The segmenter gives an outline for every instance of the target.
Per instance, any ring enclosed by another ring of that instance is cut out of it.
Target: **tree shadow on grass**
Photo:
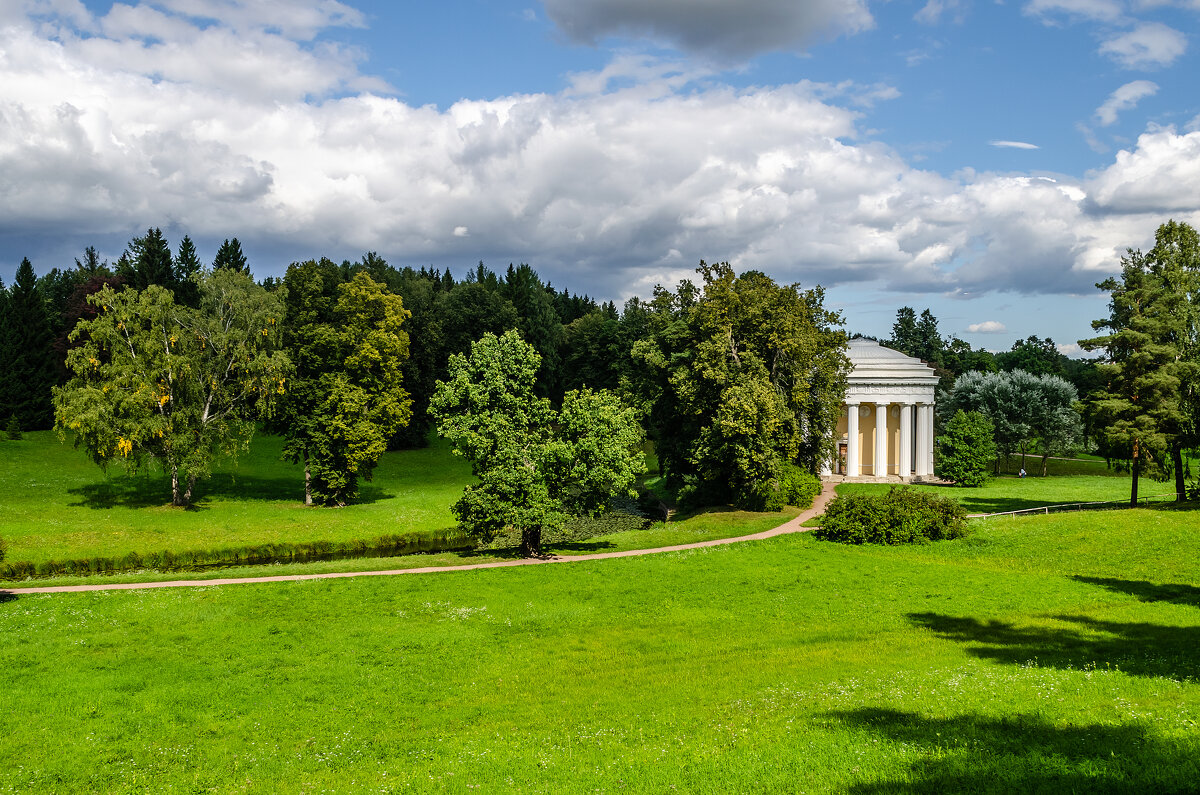
[[[969,644],[966,651],[976,657],[1014,664],[1032,664],[1073,670],[1116,669],[1132,675],[1200,681],[1200,626],[1171,626],[1146,623],[1130,623],[1103,621],[1080,616],[1058,616],[1054,619],[1075,626],[1062,628],[1040,627],[1019,627],[1004,621],[949,616],[931,613],[920,613],[907,616],[913,623],[930,630],[943,639]]]
[[[0,604],[1,604],[17,600],[18,596],[15,594],[4,590],[0,590]]]
[[[1079,582],[1100,586],[1108,590],[1133,596],[1144,602],[1169,602],[1194,607],[1200,607],[1200,587],[1178,583],[1155,584],[1150,582],[1076,575],[1071,578]]]
[[[858,795],[892,793],[1031,793],[1053,792],[1086,793],[1194,792],[1195,782],[1200,780],[1200,759],[1194,746],[1157,738],[1138,725],[1089,724],[1057,727],[1037,715],[1023,714],[1002,718],[968,715],[933,719],[914,712],[875,708],[831,712],[829,716],[850,728],[877,734],[917,757],[904,779],[858,783],[847,790]]]
[[[268,477],[236,473],[217,473],[210,478],[196,483],[191,510],[204,510],[211,499],[302,503],[304,498],[303,481],[296,478]],[[124,475],[69,489],[68,493],[78,496],[79,500],[69,505],[94,509],[162,507],[169,504],[171,496],[170,479],[164,476]],[[359,494],[350,504],[368,504],[395,497],[370,483],[360,484]]]

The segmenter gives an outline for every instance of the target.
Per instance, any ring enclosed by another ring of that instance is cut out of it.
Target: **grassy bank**
[[[22,597],[0,604],[0,705],[5,741],[0,744],[0,791],[275,791],[285,781],[298,791],[693,791],[698,792],[1185,791],[1200,779],[1200,584],[1194,564],[1200,551],[1193,514],[1137,511],[1112,524],[1061,516],[985,522],[973,538],[916,548],[842,547],[798,536],[690,552],[558,566],[350,581]]]

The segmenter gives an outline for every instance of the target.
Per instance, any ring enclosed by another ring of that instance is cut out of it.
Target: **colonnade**
[[[899,451],[895,474],[902,478],[927,477],[933,474],[934,433],[933,428],[933,403],[903,402],[898,403],[855,401],[846,403],[847,425],[846,474],[850,477],[866,476],[883,477],[889,475],[889,453],[891,448],[887,424],[888,411],[892,405],[899,405]],[[863,472],[860,430],[860,407],[864,405],[873,405],[875,420],[874,447],[870,471]],[[831,468],[826,465],[822,474],[832,474]],[[913,426],[915,408],[915,434]]]

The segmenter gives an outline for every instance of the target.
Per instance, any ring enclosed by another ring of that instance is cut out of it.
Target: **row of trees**
[[[814,471],[829,448],[848,365],[840,316],[824,310],[822,292],[778,285],[759,272],[736,275],[728,264],[700,265],[701,283],[657,290],[653,301],[630,300],[623,309],[555,290],[526,265],[510,266],[502,278],[481,264],[459,282],[446,272],[394,268],[372,253],[355,263],[315,260],[291,265],[283,277],[254,284],[245,265],[199,268],[186,237],[173,257],[160,231],[153,229],[132,242],[116,269],[97,262],[91,249],[73,279],[83,299],[64,341],[67,354],[53,397],[58,422],[102,466],[116,460],[134,469],[155,460],[172,474],[174,504],[187,504],[215,455],[243,451],[256,422],[286,438],[285,455],[304,464],[307,501],[336,505],[351,498],[386,446],[423,444],[434,420],[474,462],[481,482],[460,504],[461,518],[495,515],[497,495],[533,488],[513,473],[562,467],[567,460],[600,468],[610,491],[627,487],[629,464],[598,464],[601,442],[568,431],[606,428],[617,450],[634,444],[629,427],[644,428],[657,443],[662,472],[691,502],[729,502],[750,507],[778,504],[783,482],[796,471]],[[523,433],[551,453],[525,458],[523,468],[489,462],[455,435],[444,390],[461,380],[472,345],[481,339],[510,340],[507,333],[529,347],[530,379],[506,385],[533,416]],[[577,472],[544,487],[539,516],[596,508]],[[442,389],[441,414],[433,403]],[[525,542],[536,548],[536,531]]]
[[[53,424],[52,387],[65,384],[70,375],[66,366],[66,354],[71,345],[68,338],[78,322],[94,318],[100,309],[86,299],[106,286],[117,288],[127,285],[141,290],[153,284],[169,290],[176,302],[196,309],[200,300],[196,280],[203,267],[191,239],[185,236],[174,255],[160,229],[151,229],[143,236],[133,238],[115,265],[102,260],[94,247],[88,247],[72,268],[53,269],[39,277],[27,257],[18,265],[12,286],[6,289],[0,281],[0,417],[13,418],[19,427],[31,430],[49,429]],[[212,271],[231,270],[249,273],[247,261],[237,238],[223,242],[211,266]]]

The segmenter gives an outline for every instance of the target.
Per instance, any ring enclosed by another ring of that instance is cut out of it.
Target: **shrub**
[[[966,510],[955,500],[917,491],[907,487],[893,487],[885,494],[862,494],[840,495],[830,502],[826,509],[821,526],[812,532],[817,538],[834,542],[860,544],[865,543],[889,544],[916,543],[957,538],[966,535]]]
[[[979,412],[965,412],[960,410],[946,423],[944,435],[938,437],[939,454],[937,472],[940,477],[955,481],[959,486],[976,487],[983,485],[996,458],[997,449],[994,440],[994,427],[992,421]]]
[[[0,563],[4,560],[6,555],[7,549],[6,543],[2,537],[0,537]]]
[[[821,482],[817,476],[794,465],[784,465],[784,470],[779,479],[780,488],[785,504],[801,508],[808,508],[821,490]]]
[[[5,431],[10,440],[20,440],[22,437],[22,432],[17,415],[15,413],[11,414],[6,426]]]

